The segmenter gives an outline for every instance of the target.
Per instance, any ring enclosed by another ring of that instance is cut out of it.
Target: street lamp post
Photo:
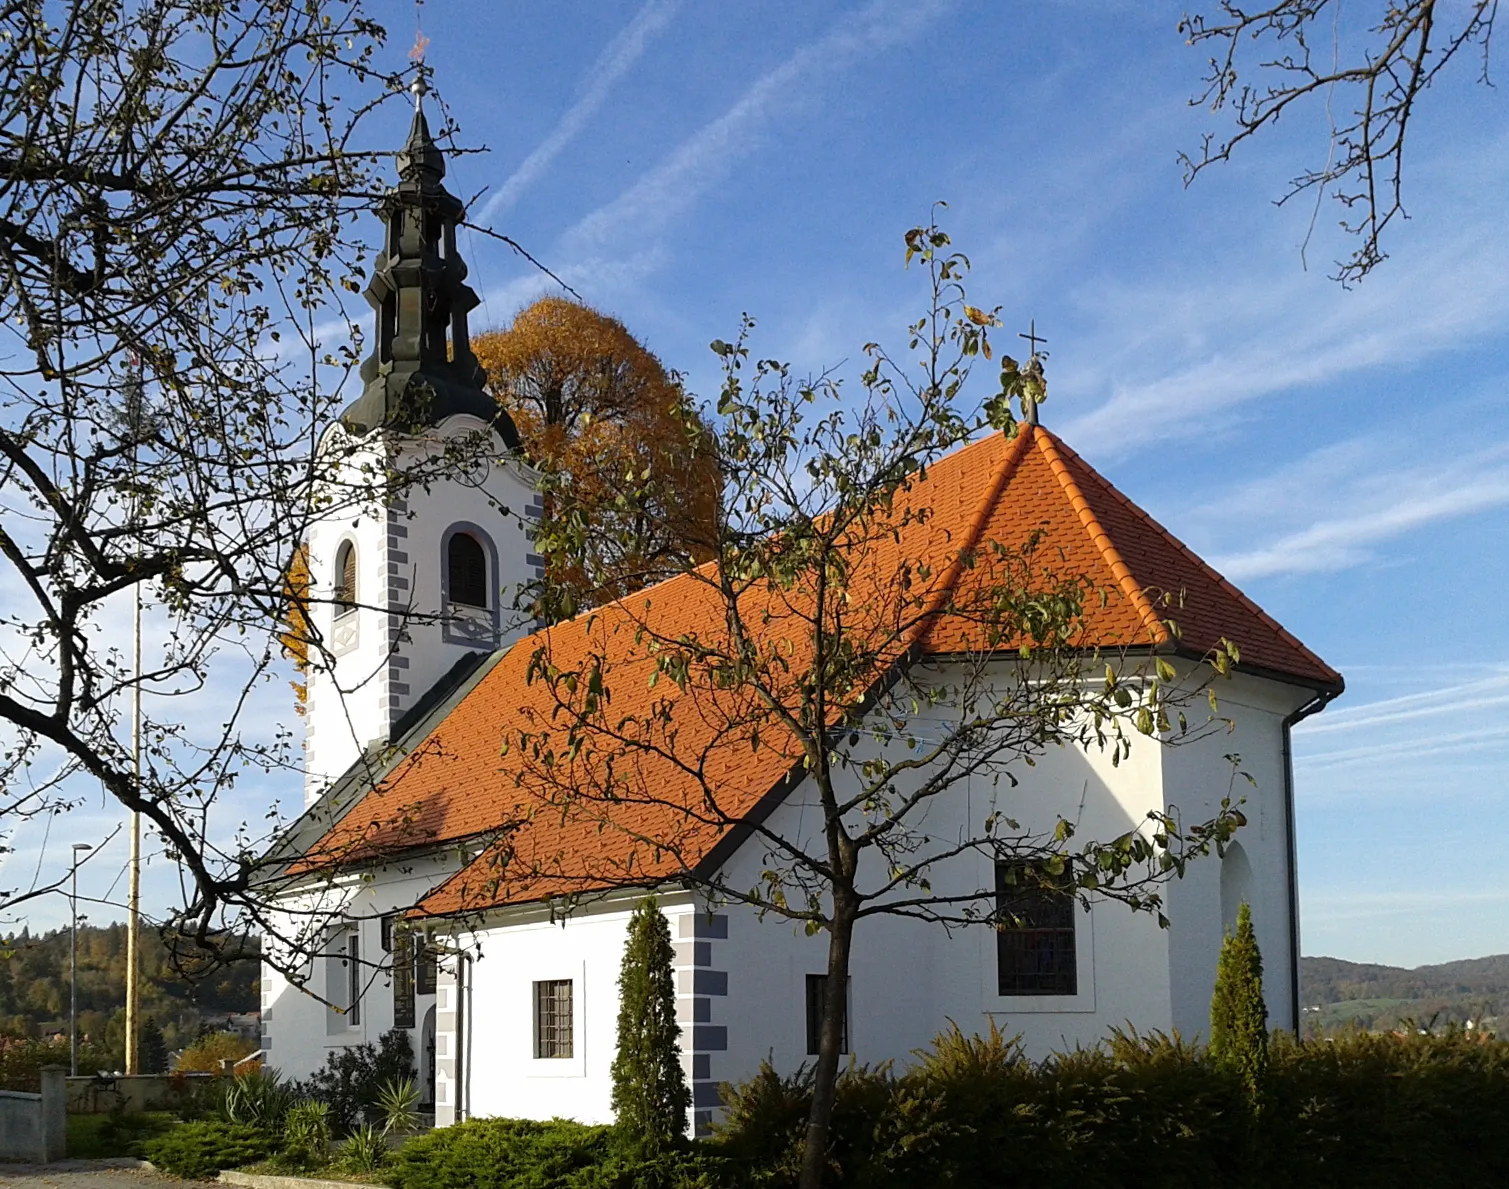
[[[77,903],[77,870],[80,860],[80,853],[92,851],[92,844],[77,843],[72,845],[71,890],[70,899],[72,923],[71,930],[69,1037],[70,1047],[70,1071],[73,1076],[77,1076],[78,1070],[77,1043],[77,935],[78,924]]]

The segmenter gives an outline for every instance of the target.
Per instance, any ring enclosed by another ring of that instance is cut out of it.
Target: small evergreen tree
[[[149,1017],[143,1022],[138,1039],[138,1059],[141,1072],[150,1074],[166,1072],[168,1065],[168,1050],[162,1031],[155,1019]]]
[[[1265,1077],[1268,1063],[1267,1011],[1262,989],[1262,959],[1253,929],[1249,904],[1240,905],[1236,931],[1226,935],[1221,952],[1211,1009],[1210,1053],[1217,1063],[1238,1073],[1255,1099]]]
[[[653,1156],[674,1144],[685,1132],[691,1096],[679,1058],[680,1028],[676,1020],[673,951],[668,924],[653,895],[639,902],[630,920],[619,982],[620,996],[617,1051],[612,1067],[612,1106],[620,1136],[642,1153]]]

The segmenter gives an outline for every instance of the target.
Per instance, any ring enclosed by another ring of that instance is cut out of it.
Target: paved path
[[[163,1189],[167,1186],[189,1189],[206,1182],[178,1181],[141,1166],[141,1162],[128,1159],[62,1161],[50,1164],[26,1164],[0,1163],[0,1189]]]

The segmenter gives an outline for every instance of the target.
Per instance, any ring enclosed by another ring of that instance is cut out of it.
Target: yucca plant
[[[217,1104],[217,1113],[223,1122],[261,1127],[276,1132],[294,1101],[290,1089],[282,1084],[275,1070],[263,1069],[242,1074],[226,1082],[220,1090]]]
[[[289,1107],[283,1121],[283,1155],[290,1164],[307,1167],[316,1167],[328,1162],[331,1137],[330,1111],[328,1105],[322,1102],[308,1101]]]
[[[362,1174],[371,1174],[380,1170],[387,1161],[388,1149],[384,1132],[372,1124],[368,1123],[360,1126],[353,1131],[345,1145],[340,1162],[349,1171]]]
[[[404,1134],[416,1129],[419,1119],[417,1109],[419,1093],[414,1077],[389,1079],[379,1087],[376,1097],[376,1106],[382,1120],[383,1135]]]

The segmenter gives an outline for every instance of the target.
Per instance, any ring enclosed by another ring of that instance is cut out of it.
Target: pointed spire
[[[445,174],[444,156],[432,137],[423,108],[423,98],[430,90],[426,77],[428,69],[421,64],[415,82],[408,88],[414,96],[414,113],[407,142],[397,158],[398,173],[403,181],[422,184],[426,181],[438,184]]]
[[[414,433],[461,412],[493,424],[510,448],[518,449],[517,433],[509,417],[485,390],[486,376],[469,344],[468,314],[480,301],[465,280],[468,270],[457,249],[457,230],[466,215],[462,203],[441,185],[445,172],[444,154],[433,139],[423,110],[428,70],[422,64],[414,85],[415,111],[407,142],[396,156],[400,182],[386,194],[380,210],[385,224],[384,248],[377,256],[365,297],[377,314],[374,351],[360,368],[364,391],[341,415],[349,430],[361,434],[384,428]]]

